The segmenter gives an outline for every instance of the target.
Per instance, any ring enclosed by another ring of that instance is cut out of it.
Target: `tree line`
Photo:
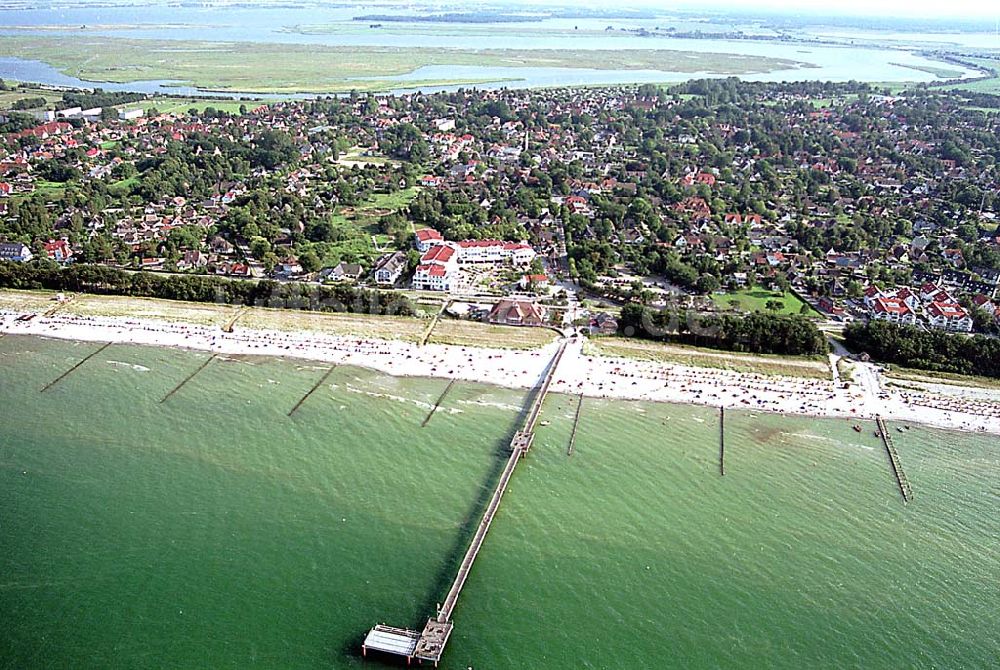
[[[160,299],[279,308],[312,311],[414,316],[416,311],[411,301],[404,296],[386,292],[361,289],[346,285],[320,286],[298,283],[281,283],[269,280],[251,281],[199,275],[166,275],[143,272],[131,272],[99,265],[74,265],[62,269],[45,262],[20,263],[0,261],[0,288],[23,289],[46,289],[60,291],[156,298]]]
[[[793,355],[814,355],[828,353],[828,344],[814,322],[802,316],[753,313],[744,316],[700,314],[694,311],[670,308],[659,310],[636,304],[623,306],[619,323],[619,331],[626,336],[681,343],[739,352]]]
[[[877,360],[925,370],[962,374],[972,374],[1000,378],[1000,340],[980,335],[968,336],[948,333],[940,330],[925,331],[914,326],[893,324],[883,321],[874,320],[866,324],[856,322],[847,326],[844,331],[847,346],[853,351],[867,354]]]

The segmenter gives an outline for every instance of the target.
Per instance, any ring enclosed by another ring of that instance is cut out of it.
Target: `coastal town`
[[[663,87],[479,91],[399,96],[366,95],[242,105],[237,113],[211,107],[161,113],[136,94],[73,93],[73,108],[54,103],[4,112],[0,167],[0,260],[90,265],[164,273],[372,287],[420,298],[441,294],[454,303],[451,315],[516,325],[582,325],[604,334],[619,330],[622,305],[686,309],[709,315],[763,313],[797,315],[836,327],[853,322],[881,321],[949,332],[994,334],[1000,330],[1000,235],[996,210],[997,114],[983,111],[979,94],[918,89],[894,94],[865,84],[760,84],[718,79]]]

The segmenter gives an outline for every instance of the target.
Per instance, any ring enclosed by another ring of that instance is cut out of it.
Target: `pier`
[[[413,660],[433,662],[436,668],[453,629],[452,614],[466,581],[480,550],[518,463],[527,453],[534,440],[534,428],[567,343],[563,341],[560,345],[544,375],[542,383],[531,401],[522,427],[513,437],[510,444],[511,452],[473,538],[462,560],[455,578],[444,601],[438,608],[436,615],[428,620],[422,631],[392,627],[381,624],[374,627],[369,631],[362,646],[362,653],[366,656],[369,649],[406,658],[409,665]]]
[[[296,404],[288,413],[289,417],[293,416],[311,395],[320,388],[332,373],[336,367],[336,365],[332,365],[313,386]]]
[[[68,370],[42,388],[41,392],[47,391],[83,365],[88,361],[108,348],[112,343],[108,342],[97,350],[88,355]]]
[[[879,434],[882,440],[889,458],[897,483],[904,501],[907,503],[911,501],[913,497],[912,489],[904,472],[900,461],[898,453],[894,445],[885,422],[881,416],[877,414],[876,418]]]
[[[163,397],[160,401],[160,403],[164,403],[210,364],[218,355],[214,354],[203,363],[193,372],[189,375]]]
[[[455,383],[455,380],[451,380],[442,393],[421,424],[421,427],[425,427],[439,408],[447,395]]]
[[[579,394],[577,407],[575,413],[571,434],[567,450],[567,456],[572,456],[575,448],[576,437],[581,414],[584,398],[583,393]]]
[[[725,428],[725,407],[720,405],[720,433],[719,437],[720,443],[720,452],[719,456],[720,476],[725,476],[726,473],[725,468],[725,444],[724,440]]]

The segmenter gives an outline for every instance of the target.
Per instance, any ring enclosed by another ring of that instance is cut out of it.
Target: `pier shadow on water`
[[[478,493],[471,503],[458,528],[453,545],[443,556],[440,567],[424,600],[419,603],[417,617],[409,622],[411,629],[422,630],[428,618],[437,616],[438,605],[442,603],[452,584],[467,550],[474,537],[501,475],[510,456],[511,443],[515,435],[528,418],[531,408],[541,391],[539,382],[525,394],[521,408],[498,440],[492,455],[492,463],[481,481]],[[374,659],[364,659],[361,653],[361,646],[367,631],[359,631],[359,635],[346,641],[337,648],[331,645],[327,652],[328,658],[370,662]],[[400,660],[390,656],[378,655],[377,665],[406,665]]]

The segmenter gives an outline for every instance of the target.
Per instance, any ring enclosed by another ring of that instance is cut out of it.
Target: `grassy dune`
[[[744,354],[622,338],[600,338],[586,343],[584,352],[598,355],[619,357],[679,364],[694,367],[708,367],[746,373],[825,379],[830,379],[831,373],[827,359],[816,359]]]
[[[171,79],[206,89],[269,92],[328,92],[482,82],[484,79],[406,82],[392,79],[425,65],[467,65],[491,67],[569,67],[613,70],[650,69],[687,73],[743,74],[801,67],[805,65],[793,60],[720,53],[702,53],[671,50],[546,50],[361,47],[338,47],[313,45],[121,39],[87,35],[70,37],[24,36],[0,36],[0,55],[45,61],[66,74],[90,81],[125,82],[154,79]],[[371,77],[389,77],[384,82]]]

